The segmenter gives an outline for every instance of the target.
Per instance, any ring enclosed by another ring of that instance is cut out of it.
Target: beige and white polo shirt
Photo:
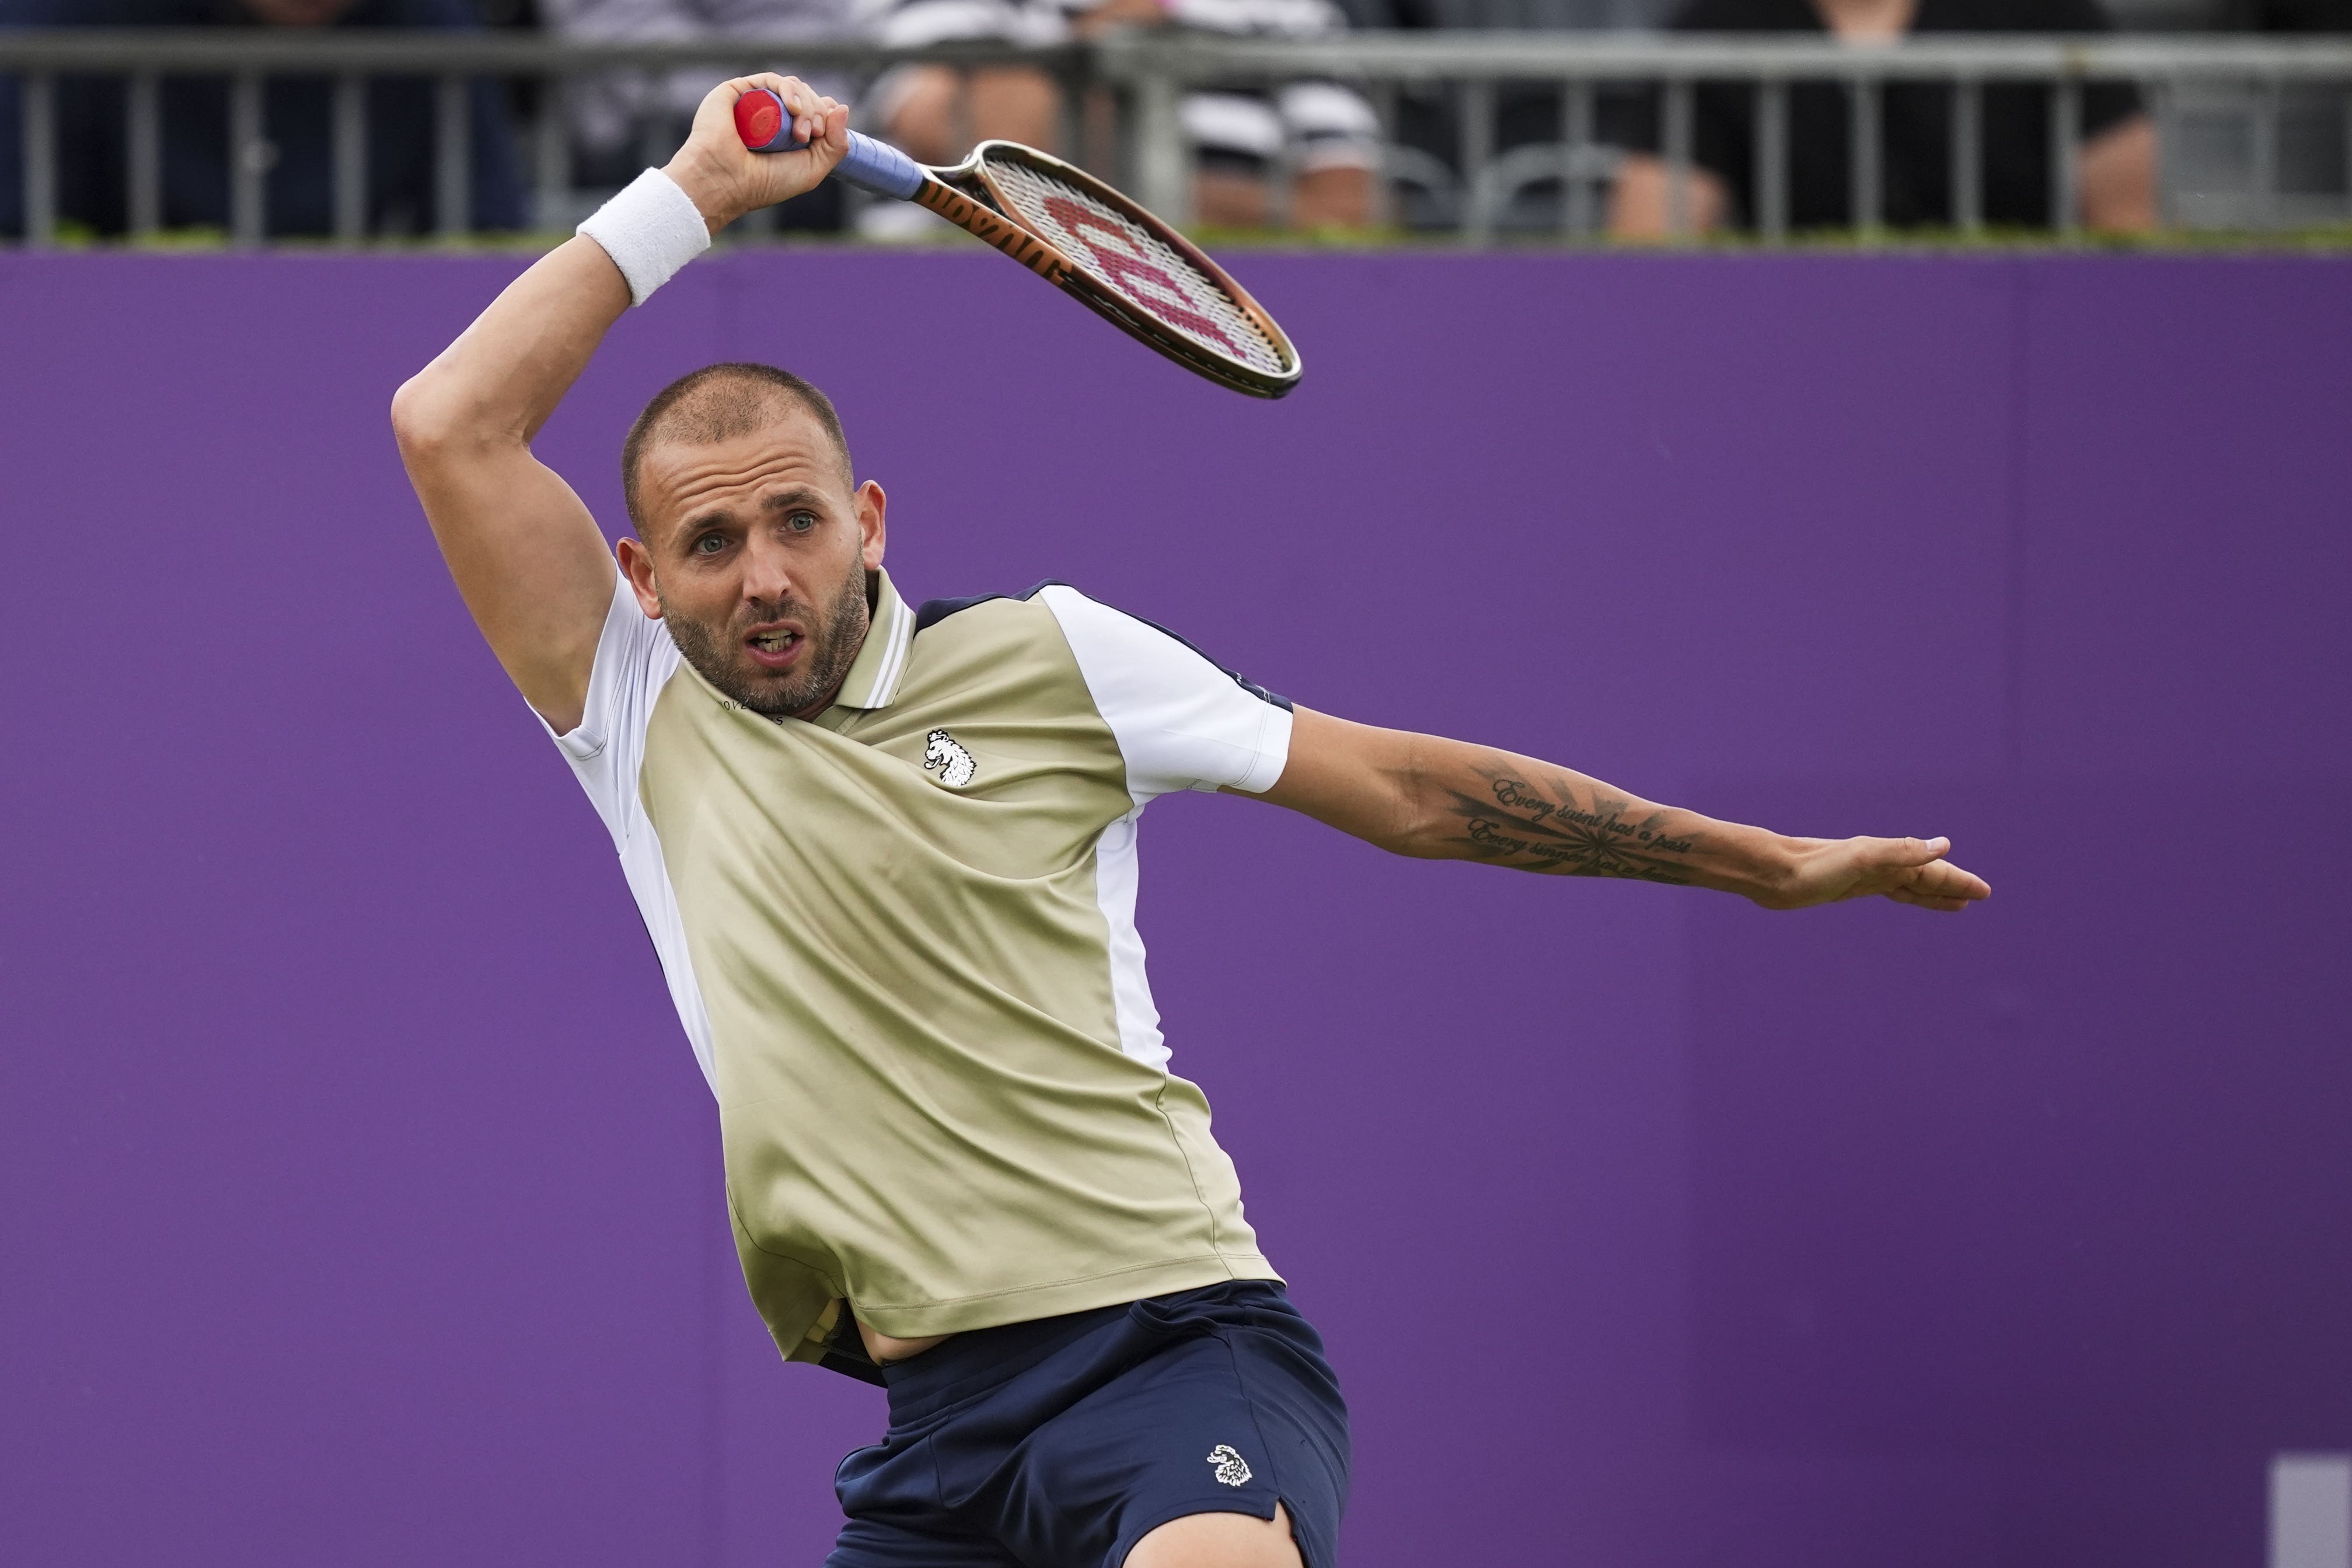
[[[772,721],[728,701],[685,663],[663,623],[643,616],[625,580],[618,583],[597,651],[583,723],[557,740],[612,834],[690,1042],[719,1100],[730,1211],[750,1291],[787,1356],[817,1361],[842,1300],[880,1333],[911,1338],[1029,1320],[1235,1279],[1276,1279],[1244,1219],[1234,1166],[1213,1140],[1203,1094],[1170,1071],[1135,923],[1138,820],[1152,798],[1179,789],[1268,789],[1286,763],[1289,705],[1220,668],[1175,636],[1054,583],[1023,596],[933,601],[914,612],[877,572],[873,628],[834,706],[812,721]]]

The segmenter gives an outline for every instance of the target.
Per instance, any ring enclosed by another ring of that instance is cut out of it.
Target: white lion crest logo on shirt
[[[1244,1485],[1252,1479],[1252,1471],[1238,1452],[1230,1446],[1220,1444],[1206,1458],[1206,1461],[1215,1467],[1215,1480],[1234,1488]]]
[[[969,783],[976,774],[977,765],[973,756],[943,727],[928,732],[923,762],[924,770],[940,772],[941,782],[949,787],[960,789]]]

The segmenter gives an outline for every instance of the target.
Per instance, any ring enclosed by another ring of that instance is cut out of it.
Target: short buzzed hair
[[[656,395],[635,421],[625,441],[621,455],[624,500],[632,525],[644,534],[638,495],[638,474],[643,454],[651,446],[676,442],[696,444],[715,444],[761,429],[787,409],[797,407],[815,418],[836,452],[844,485],[855,489],[854,467],[837,411],[826,394],[812,383],[780,368],[755,362],[731,361],[709,365],[677,379]]]

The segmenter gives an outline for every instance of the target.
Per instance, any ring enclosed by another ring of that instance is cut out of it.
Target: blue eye
[[[809,531],[816,526],[818,520],[814,514],[807,511],[795,511],[787,517],[788,526],[795,532],[803,533]]]
[[[715,534],[706,534],[696,540],[692,547],[693,553],[714,554],[724,548],[724,537]]]

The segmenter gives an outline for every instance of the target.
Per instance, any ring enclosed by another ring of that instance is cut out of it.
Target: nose
[[[755,530],[747,542],[741,591],[747,600],[772,601],[791,597],[793,588],[789,553],[774,541],[764,537],[765,530]]]

